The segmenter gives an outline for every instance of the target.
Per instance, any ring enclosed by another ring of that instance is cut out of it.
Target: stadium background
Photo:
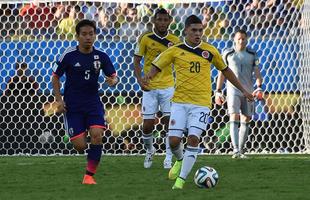
[[[65,133],[62,127],[62,119],[60,115],[44,116],[43,105],[54,100],[51,93],[51,67],[59,55],[68,47],[76,44],[71,32],[60,26],[63,19],[69,18],[70,9],[74,8],[76,12],[75,19],[86,18],[95,20],[98,25],[98,39],[95,46],[105,51],[111,58],[118,72],[120,83],[113,89],[101,85],[100,93],[107,110],[107,118],[110,128],[105,135],[105,150],[109,153],[144,153],[140,139],[141,132],[139,128],[141,124],[140,107],[141,91],[133,75],[133,51],[138,35],[144,31],[150,28],[150,16],[157,7],[162,6],[170,10],[174,20],[171,26],[171,31],[182,37],[183,19],[190,14],[199,14],[202,18],[211,17],[212,24],[208,24],[205,31],[205,39],[221,50],[232,45],[231,40],[232,33],[239,28],[245,28],[250,36],[250,46],[257,50],[261,62],[262,74],[264,78],[265,101],[257,102],[256,111],[252,125],[252,130],[246,145],[249,152],[261,153],[274,152],[304,152],[306,148],[304,138],[303,125],[300,113],[300,89],[301,54],[300,39],[302,31],[302,1],[290,1],[284,0],[268,1],[255,7],[255,1],[240,0],[234,1],[209,2],[185,4],[128,4],[75,1],[49,1],[17,3],[1,3],[1,23],[0,60],[1,66],[0,70],[1,110],[0,154],[49,154],[62,153],[66,154],[75,153],[70,144],[63,141]],[[200,147],[203,153],[227,153],[231,151],[229,141],[226,110],[214,106],[210,120],[211,129],[204,134]],[[6,86],[10,78],[16,74],[15,65],[18,61],[28,63],[28,75],[34,76],[39,88],[35,95],[19,95],[9,96],[5,95]],[[162,153],[164,148],[162,126],[158,125],[155,132],[157,153]],[[42,142],[39,138],[47,132],[52,139]],[[105,15],[106,21],[100,19],[100,13],[103,9]],[[214,81],[218,73],[213,68],[212,75]],[[209,13],[205,14],[203,8],[207,8]],[[62,13],[57,17],[58,12]]]

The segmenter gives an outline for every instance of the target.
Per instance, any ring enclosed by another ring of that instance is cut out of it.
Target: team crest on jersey
[[[99,73],[101,66],[101,62],[97,60],[93,62],[94,68],[96,73]]]
[[[175,125],[176,122],[173,118],[170,122],[170,125],[173,125],[171,126]]]
[[[172,42],[169,42],[167,46],[170,47],[174,45]]]
[[[207,51],[203,51],[202,53],[202,57],[208,59],[210,55],[211,54]]]
[[[99,55],[94,55],[94,59],[97,60],[99,59]]]

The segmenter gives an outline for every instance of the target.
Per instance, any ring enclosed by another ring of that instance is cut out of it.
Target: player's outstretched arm
[[[250,101],[254,101],[254,99],[253,95],[246,90],[244,88],[235,75],[232,70],[228,67],[226,68],[225,69],[221,71],[227,80],[228,80],[244,94],[246,98]]]

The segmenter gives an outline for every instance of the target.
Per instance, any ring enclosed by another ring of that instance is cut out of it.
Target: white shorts
[[[171,136],[182,137],[183,133],[187,128],[188,132],[188,135],[196,135],[199,139],[202,133],[202,132],[206,130],[208,123],[209,116],[210,110],[208,107],[204,106],[200,106],[192,104],[172,103],[171,109],[171,113],[169,125],[169,131],[168,135]]]
[[[147,91],[143,91],[142,104],[142,111],[143,119],[155,119],[155,114],[160,110],[163,114],[163,116],[169,116],[171,111],[171,99],[173,95],[174,91],[174,87],[168,87],[170,88],[163,89],[159,89]]]
[[[246,98],[246,97],[239,95],[229,95],[227,98],[228,113],[231,114],[238,114],[240,113],[247,116],[252,116],[254,113],[254,102],[249,102]]]

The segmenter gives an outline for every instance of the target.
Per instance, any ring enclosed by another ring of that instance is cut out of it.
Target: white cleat
[[[172,166],[172,160],[167,158],[166,157],[163,163],[164,170],[165,169],[170,169]]]
[[[153,157],[155,153],[155,149],[153,148],[154,149],[150,152],[147,151],[146,154],[144,161],[144,168],[150,168],[152,165]]]
[[[243,159],[247,159],[248,157],[244,154],[240,154],[240,158]]]
[[[233,160],[234,159],[240,158],[240,153],[238,152],[234,152],[232,156]]]

